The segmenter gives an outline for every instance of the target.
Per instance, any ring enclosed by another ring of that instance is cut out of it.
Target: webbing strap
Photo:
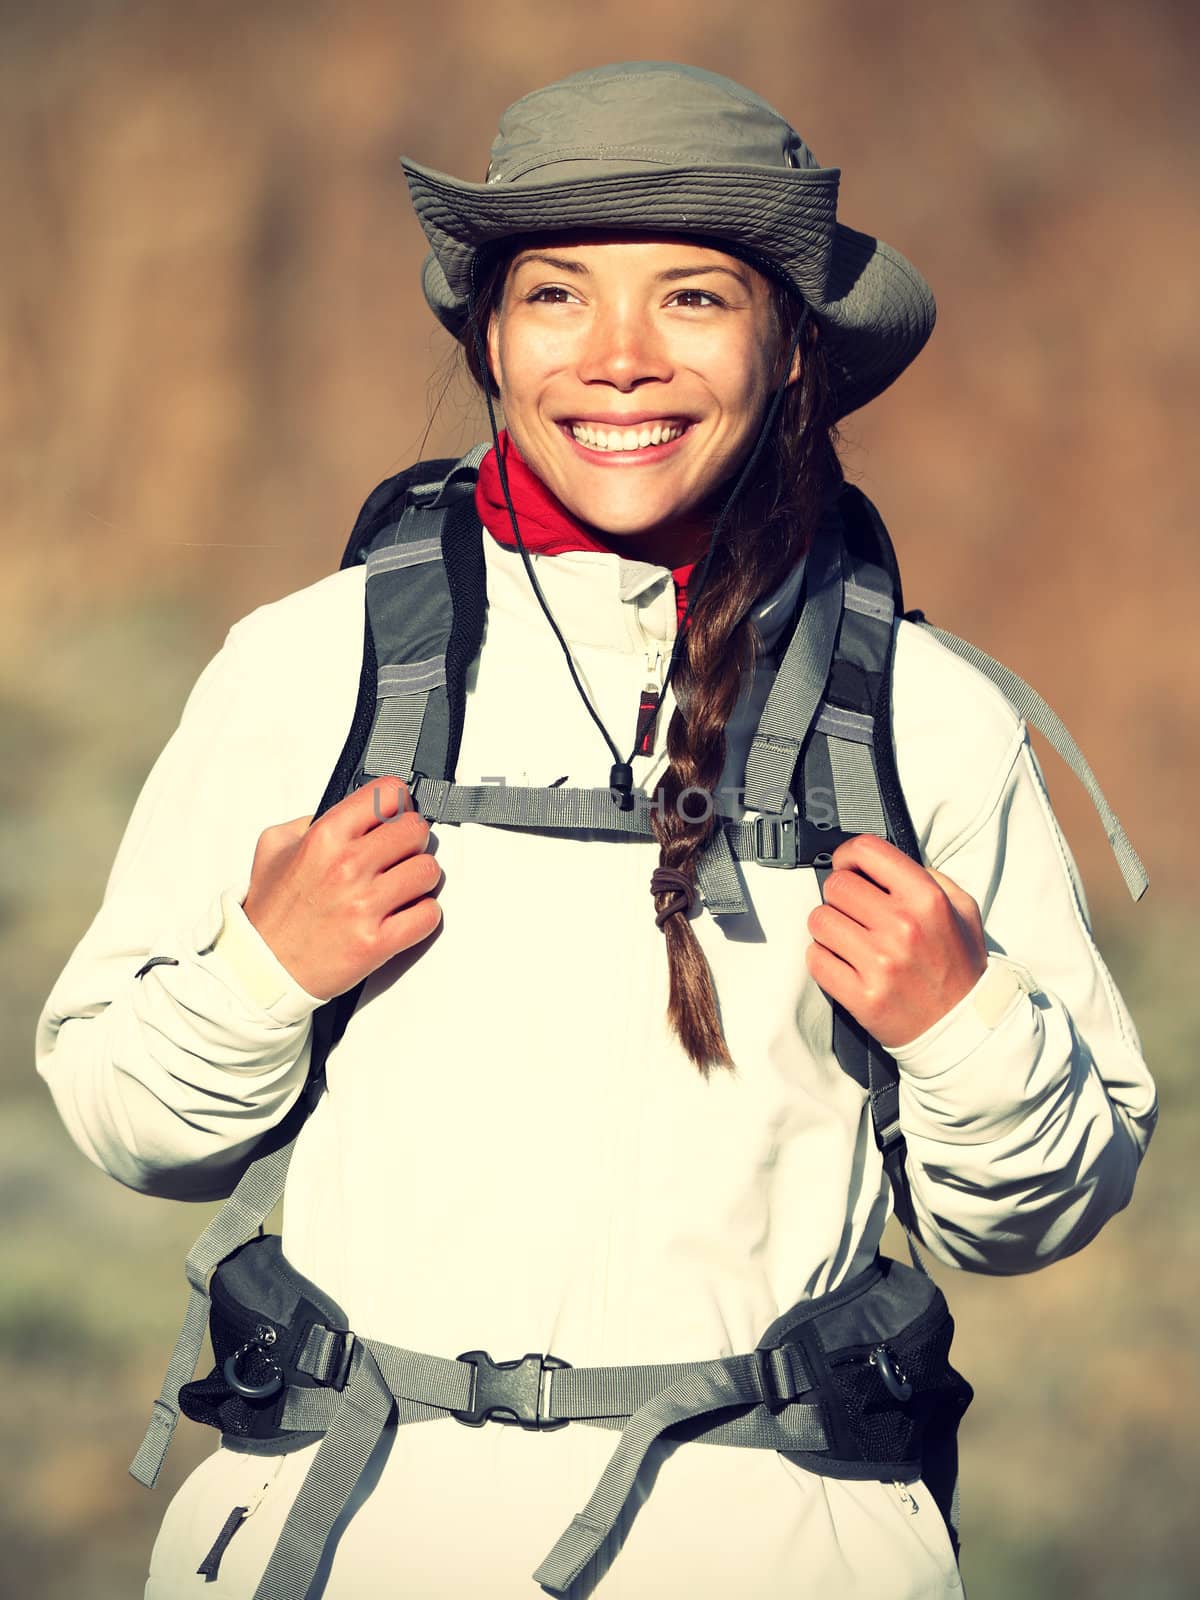
[[[330,1427],[321,1442],[291,1508],[252,1600],[304,1600],[327,1542],[396,1406],[367,1345],[358,1341],[354,1351],[349,1379]]]
[[[412,771],[415,752],[418,744],[431,686],[422,690],[399,691],[380,700],[368,747],[363,757],[363,771],[374,775],[396,773],[404,777]]]
[[[713,1411],[742,1404],[757,1406],[754,1416],[762,1447],[774,1449],[799,1448],[778,1443],[781,1433],[806,1435],[817,1440],[816,1451],[828,1450],[829,1442],[819,1405],[788,1405],[781,1413],[761,1409],[775,1400],[769,1384],[765,1384],[761,1359],[757,1352],[705,1365],[673,1382],[631,1416],[593,1494],[533,1574],[533,1579],[555,1594],[563,1594],[595,1560],[626,1504],[641,1466],[649,1450],[669,1427]]]
[[[840,543],[826,524],[822,527],[810,553],[805,578],[804,600],[800,616],[771,688],[748,754],[745,772],[745,803],[749,808],[776,813],[782,810],[788,795],[799,752],[826,688],[842,607],[842,573]]]
[[[828,745],[839,827],[846,833],[871,834],[887,840],[888,830],[874,768],[871,743],[853,739],[829,738]]]
[[[527,827],[566,831],[587,830],[654,838],[650,817],[653,796],[633,793],[634,806],[622,812],[609,788],[539,788],[511,786],[504,783],[460,784],[419,773],[414,775],[412,794],[415,807],[433,823],[477,823],[498,826]]]
[[[993,682],[1026,720],[1046,738],[1076,775],[1088,794],[1100,818],[1119,868],[1132,898],[1137,902],[1145,892],[1149,882],[1145,868],[1103,793],[1078,745],[1056,714],[1035,690],[1015,673],[975,646],[955,635],[921,620],[920,625],[949,649],[973,665]]]
[[[606,1367],[546,1369],[543,1376],[548,1388],[538,1414],[546,1421],[577,1421],[620,1430],[629,1418],[669,1386],[708,1369],[723,1369],[727,1357],[712,1362],[670,1363]],[[422,1421],[471,1408],[473,1368],[470,1363],[428,1355],[368,1338],[356,1341],[367,1344],[382,1377],[397,1402],[399,1423]],[[327,1429],[341,1403],[341,1392],[331,1387],[306,1388],[290,1386],[279,1425],[288,1431],[313,1432]],[[793,1398],[814,1386],[803,1350],[787,1343],[759,1353],[767,1363],[774,1394]],[[743,1447],[759,1447],[761,1435],[743,1416],[714,1425],[702,1435],[706,1442]]]
[[[167,1368],[160,1396],[154,1403],[148,1429],[129,1470],[133,1478],[151,1489],[155,1484],[179,1418],[178,1396],[180,1387],[193,1378],[207,1328],[209,1307],[208,1278],[219,1262],[258,1233],[282,1195],[295,1139],[252,1164],[189,1252],[185,1267],[191,1289],[183,1324]]]
[[[799,1399],[815,1387],[808,1363],[797,1345],[787,1344],[706,1362],[552,1370],[545,1420],[576,1420],[620,1430],[622,1436],[588,1504],[572,1521],[534,1575],[534,1580],[555,1591],[567,1589],[593,1560],[622,1513],[647,1452],[668,1427],[732,1407],[748,1408],[693,1436],[704,1442],[738,1447],[824,1452],[831,1444],[820,1405]],[[303,1600],[324,1546],[385,1427],[469,1409],[473,1374],[472,1365],[358,1339],[346,1390],[290,1388],[285,1405],[284,1426],[301,1431],[326,1430],[253,1600]]]
[[[705,907],[712,916],[745,914],[747,910],[742,883],[726,829],[716,825],[697,861],[696,880]]]
[[[484,783],[479,785],[459,784],[416,773],[411,787],[415,807],[433,823],[480,824],[570,832],[587,831],[654,839],[651,816],[656,797],[634,791],[630,810],[620,810],[609,788],[536,788]],[[777,817],[734,819],[718,813],[731,850],[740,859],[754,859],[763,828],[772,840],[781,823],[791,824],[791,814],[782,811]]]

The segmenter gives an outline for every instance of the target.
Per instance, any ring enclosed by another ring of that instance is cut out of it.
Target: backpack
[[[846,483],[814,541],[790,637],[777,648],[778,670],[748,756],[743,803],[758,816],[718,828],[698,863],[698,886],[705,908],[717,918],[747,910],[737,859],[783,870],[809,866],[823,885],[834,849],[856,833],[876,833],[920,863],[920,848],[901,790],[891,735],[890,692],[895,617],[917,623],[988,676],[1026,719],[1049,739],[1087,787],[1134,900],[1149,886],[1144,869],[1069,732],[1029,685],[971,644],[928,624],[922,611],[905,612],[899,567],[890,536],[874,504],[856,487]],[[436,822],[611,832],[619,836],[653,837],[646,805],[622,812],[615,791],[455,785],[453,779],[464,723],[467,672],[481,645],[486,604],[482,532],[473,502],[477,469],[490,446],[485,442],[461,457],[421,463],[379,484],[360,510],[339,567],[365,566],[367,599],[362,670],[352,726],[314,819],[369,779],[394,772],[406,781],[417,810]],[[841,1067],[868,1093],[875,1139],[893,1190],[896,1213],[908,1231],[911,1217],[898,1112],[898,1072],[892,1059],[842,1007],[834,1005],[833,1045]],[[344,1031],[361,993],[362,983],[318,1010],[302,1121],[323,1093],[325,1059]]]
[[[917,623],[985,674],[1058,750],[1088,788],[1132,897],[1139,900],[1148,883],[1144,869],[1068,731],[1028,684],[975,647],[927,623],[921,611],[904,611],[900,573],[889,534],[874,505],[857,487],[845,485],[823,519],[808,556],[796,616],[775,650],[776,672],[746,762],[743,818],[721,815],[696,869],[702,904],[717,919],[747,910],[739,862],[815,872],[822,888],[838,844],[864,831],[885,838],[919,863],[920,849],[901,789],[892,744],[890,691],[896,617]],[[405,780],[417,810],[435,822],[653,837],[648,805],[615,789],[522,788],[454,783],[464,723],[467,672],[481,646],[487,601],[482,529],[473,503],[477,469],[490,445],[479,444],[460,459],[423,462],[379,484],[362,506],[339,566],[367,569],[363,664],[351,726],[313,820],[363,783],[392,772]],[[190,1302],[160,1395],[130,1473],[149,1488],[155,1483],[184,1399],[188,1414],[231,1432],[225,1405],[243,1352],[272,1364],[252,1334],[256,1315],[238,1308],[237,1292],[262,1309],[275,1293],[274,1329],[299,1328],[289,1382],[346,1384],[349,1356],[336,1306],[290,1268],[262,1224],[282,1195],[295,1139],[324,1090],[325,1064],[358,1003],[363,982],[315,1011],[308,1079],[290,1112],[246,1157],[241,1179],[187,1256]],[[866,1092],[875,1137],[914,1264],[934,1292],[914,1241],[896,1063],[848,1012],[834,1004],[833,1046],[840,1065]],[[191,1384],[209,1315],[218,1313],[225,1376]],[[943,1361],[939,1370],[955,1420],[971,1392]],[[949,1497],[954,1473],[944,1440],[945,1515],[954,1529]],[[258,1403],[260,1391],[233,1383],[236,1393]],[[213,1576],[223,1543],[210,1552]],[[301,1395],[289,1415],[303,1416]]]

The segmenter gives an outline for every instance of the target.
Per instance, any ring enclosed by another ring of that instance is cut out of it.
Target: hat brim
[[[629,169],[628,163],[586,163],[588,175],[538,182],[532,174],[518,184],[471,184],[403,159],[414,209],[432,250],[422,275],[426,300],[442,324],[460,341],[465,338],[472,257],[483,247],[514,235],[585,230],[620,230],[696,234],[746,247],[777,266],[805,299],[822,331],[840,418],[860,408],[887,388],[914,359],[931,334],[937,311],[930,286],[906,258],[880,240],[835,221],[839,169],[724,166]]]

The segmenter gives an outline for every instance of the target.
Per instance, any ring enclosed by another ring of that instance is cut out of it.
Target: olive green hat
[[[465,339],[473,258],[481,248],[512,235],[592,229],[696,234],[776,269],[804,298],[822,334],[840,417],[859,408],[886,389],[923,348],[935,321],[935,302],[927,282],[903,256],[880,240],[836,220],[839,168],[823,168],[790,125],[762,99],[729,79],[689,65],[634,61],[582,71],[519,99],[503,113],[484,184],[464,182],[402,158],[414,208],[432,249],[422,272],[425,297],[439,319],[459,340]]]

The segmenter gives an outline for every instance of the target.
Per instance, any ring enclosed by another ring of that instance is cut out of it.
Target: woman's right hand
[[[441,922],[441,910],[432,893],[443,877],[434,857],[426,853],[430,829],[426,820],[410,808],[410,796],[401,780],[391,775],[371,781],[330,808],[315,823],[307,816],[264,829],[256,847],[249,890],[242,906],[247,917],[293,979],[312,996],[325,1001],[348,990],[395,955],[429,937]]]

